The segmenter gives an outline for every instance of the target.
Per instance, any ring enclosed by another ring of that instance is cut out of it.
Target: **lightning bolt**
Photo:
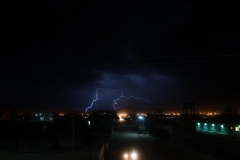
[[[139,100],[143,100],[141,101],[146,102],[150,103],[151,102],[142,98],[138,98],[134,96],[133,95],[128,97],[123,95],[123,91],[121,90],[120,90],[122,94],[121,95],[120,97],[115,100],[114,100],[113,104],[113,108],[116,110],[115,104],[116,106],[117,102],[118,101],[122,98],[129,98],[127,99],[133,98]],[[94,93],[95,96],[90,106],[85,109],[86,113],[88,109],[92,108],[93,104],[98,100],[98,90],[101,89],[105,89],[103,88],[97,88],[95,94]],[[118,89],[117,91],[119,91]]]
[[[98,92],[99,88],[96,89],[95,97],[92,102],[90,106],[85,109],[86,113],[88,109],[92,108],[92,107],[95,101],[96,102],[98,99]]]
[[[90,106],[85,109],[86,113],[88,109],[92,108],[93,104],[98,100],[98,90],[111,90],[113,89],[101,88],[97,88],[94,95],[96,97],[94,97],[92,102]],[[116,90],[112,90],[115,91],[116,91]],[[118,91],[119,90],[117,90],[117,91]]]
[[[145,100],[142,98],[138,98],[134,96],[133,95],[128,97],[123,95],[123,91],[121,90],[122,95],[117,99],[115,101],[114,99],[113,108],[116,110],[115,104],[116,106],[117,102],[118,101],[122,98],[129,98],[127,99],[132,98],[139,100],[143,100],[141,101],[150,103],[150,101],[146,100]]]

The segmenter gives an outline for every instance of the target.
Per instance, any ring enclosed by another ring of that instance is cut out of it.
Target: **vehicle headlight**
[[[131,158],[135,159],[136,157],[137,159],[137,155],[134,151],[131,155]]]
[[[124,155],[124,158],[128,158],[128,154],[126,152]]]

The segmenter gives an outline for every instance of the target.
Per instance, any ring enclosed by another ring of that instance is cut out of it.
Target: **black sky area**
[[[115,107],[131,106],[166,107],[180,107],[183,102],[194,102],[198,106],[226,107],[230,106],[239,107],[240,81],[239,27],[238,6],[235,1],[219,0],[185,0],[131,1],[123,0],[119,1],[73,0],[64,1],[60,0],[34,1],[26,0],[22,1],[10,0],[0,1],[1,19],[1,43],[0,70],[1,74],[0,83],[0,107],[9,107],[56,108],[61,107],[67,109],[73,107],[78,110],[82,110],[90,106],[97,88],[104,88],[99,91],[99,100],[93,105],[93,109],[112,109],[113,100],[121,96],[121,88],[125,96],[143,97],[151,102],[149,104],[133,99],[121,99]]]

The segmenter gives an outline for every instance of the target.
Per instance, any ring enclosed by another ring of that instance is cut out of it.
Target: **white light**
[[[143,119],[143,117],[141,116],[137,117],[140,119]]]
[[[131,156],[134,160],[137,156],[137,155],[134,151],[131,155]]]
[[[88,125],[90,125],[90,121],[88,121]]]
[[[35,116],[38,116],[38,114],[35,114]]]
[[[128,158],[128,154],[124,154],[124,158],[128,159],[126,158]]]

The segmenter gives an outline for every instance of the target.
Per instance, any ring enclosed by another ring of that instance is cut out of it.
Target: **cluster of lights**
[[[236,126],[232,126],[230,127],[231,131],[233,129],[235,129],[235,131],[239,132],[240,130],[240,125]],[[205,128],[204,126],[205,130],[206,128],[206,127],[211,125],[212,127],[212,129],[214,129],[216,125],[214,124],[210,124],[204,123]],[[222,124],[220,125],[219,125],[224,131],[225,126]],[[201,123],[197,122],[198,128],[200,127]]]
[[[59,116],[64,116],[64,114],[63,113],[59,113]]]
[[[180,115],[180,113],[165,113],[167,114],[163,114],[166,115]]]
[[[41,113],[37,114],[36,112],[35,116],[38,117],[36,116],[41,116],[43,114]]]
[[[130,155],[132,159],[136,159],[137,157],[137,153],[136,152],[132,152]],[[129,156],[126,152],[123,157],[126,159],[128,159]]]
[[[122,121],[123,121],[126,116],[127,118],[127,114],[126,113],[122,113],[117,116],[119,116],[119,120]]]
[[[220,115],[220,113],[214,112],[215,113],[211,112],[208,113],[200,112],[200,115],[206,115],[210,116],[215,115]]]
[[[198,121],[197,125],[200,126],[200,123]],[[225,126],[223,125],[219,125],[223,128]],[[208,123],[204,123],[205,127],[207,124]],[[216,124],[212,124],[213,128],[215,125]],[[239,126],[240,128],[240,125]]]
[[[148,116],[144,113],[137,113],[137,116]]]

